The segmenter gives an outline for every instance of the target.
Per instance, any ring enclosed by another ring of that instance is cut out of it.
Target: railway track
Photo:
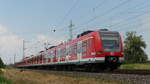
[[[142,75],[150,75],[150,70],[116,70],[112,72],[108,72],[110,73],[121,74],[129,74]]]
[[[116,70],[112,72],[93,72],[77,71],[62,71],[46,70],[41,70],[29,69],[36,72],[38,72],[48,74],[64,75],[66,76],[77,77],[84,77],[95,78],[109,80],[117,81],[125,83],[124,82],[126,83],[124,84],[128,83],[126,84],[150,84],[150,70]]]
[[[60,73],[89,73],[93,74],[91,73],[95,74],[93,73],[99,74],[103,73],[108,74],[127,74],[140,75],[150,75],[150,70],[126,70],[120,69],[108,72],[104,71],[94,72],[88,72],[83,70],[71,71],[61,71],[51,70],[45,69],[47,70],[43,69],[35,69],[37,70],[33,69],[28,69],[30,70],[42,72],[47,72]]]

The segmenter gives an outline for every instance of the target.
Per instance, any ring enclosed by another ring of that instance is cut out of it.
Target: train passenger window
[[[66,48],[66,55],[70,54],[69,53],[69,48]]]
[[[82,44],[78,44],[77,48],[77,52],[80,53],[82,52]]]
[[[72,55],[72,48],[70,46],[69,51],[69,55]]]
[[[63,52],[63,56],[66,56],[66,49],[64,47]]]
[[[74,54],[77,54],[77,45],[75,45],[74,48]]]
[[[38,62],[40,62],[40,56],[38,56]]]
[[[85,53],[87,50],[87,42],[84,42],[82,45],[82,53]]]
[[[60,57],[60,50],[57,49],[56,52],[56,56],[59,57]]]
[[[34,62],[36,62],[36,56],[34,59]]]
[[[48,52],[47,54],[47,58],[51,58],[51,52]]]
[[[60,52],[60,57],[65,56],[66,49],[65,51],[65,49],[61,49]]]
[[[60,51],[57,53],[59,53],[59,57],[63,56],[62,55],[62,50],[58,50]]]

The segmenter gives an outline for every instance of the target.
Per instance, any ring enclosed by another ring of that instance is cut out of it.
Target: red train
[[[57,46],[53,46],[48,49],[44,51],[39,52],[37,55],[26,58],[23,61],[16,63],[17,67],[24,68],[30,68],[43,67],[61,69],[67,69],[72,70],[76,68],[82,68],[88,70],[98,70],[102,69],[107,70],[113,70],[115,69],[122,64],[124,59],[123,50],[123,46],[120,34],[118,32],[105,30],[98,30],[94,31],[88,31],[81,33],[83,34],[78,35],[76,39],[65,43],[61,43],[61,44]]]

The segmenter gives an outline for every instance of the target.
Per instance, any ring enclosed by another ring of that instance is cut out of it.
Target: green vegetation
[[[139,36],[135,33],[137,32],[127,32],[126,35],[127,36],[124,42],[125,46],[124,47],[125,61],[127,63],[142,63],[146,62],[148,58],[144,50],[146,47],[147,46],[141,35]]]
[[[150,63],[146,63],[142,64],[124,64],[120,66],[120,69],[132,69],[130,70],[135,69],[139,69],[150,70]]]
[[[11,81],[7,79],[1,75],[0,76],[0,84],[12,84],[12,81]]]
[[[5,66],[0,56],[0,68],[4,68]]]

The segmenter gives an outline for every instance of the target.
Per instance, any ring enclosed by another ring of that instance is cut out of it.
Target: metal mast
[[[69,36],[69,41],[71,41],[73,37],[72,31],[74,26],[74,23],[73,25],[72,21],[71,19],[70,24],[68,27],[69,27],[69,34],[70,38]]]
[[[23,51],[22,56],[23,54],[23,60],[25,57],[25,41],[23,39]]]
[[[16,54],[14,54],[14,65],[16,61]]]

